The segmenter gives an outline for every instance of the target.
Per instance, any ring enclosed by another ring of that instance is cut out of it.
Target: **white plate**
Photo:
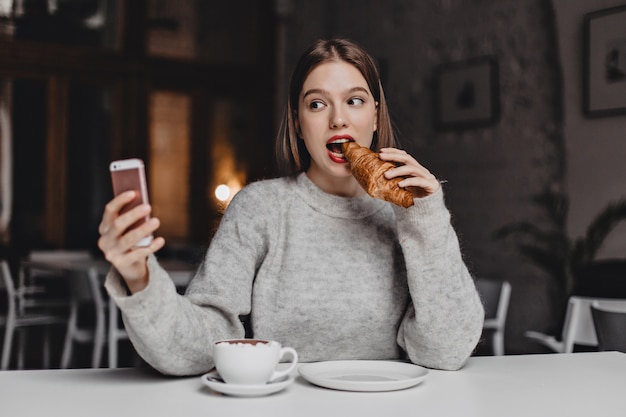
[[[201,377],[202,382],[214,391],[233,396],[246,397],[255,397],[269,395],[280,391],[284,389],[294,381],[294,377],[290,375],[280,378],[277,380],[266,384],[258,385],[246,385],[228,384],[224,382],[216,371],[213,371],[206,374]]]
[[[340,390],[355,391],[388,391],[404,389],[420,384],[428,373],[426,369],[417,365],[401,362],[357,360],[350,360],[346,361],[331,361],[314,363],[302,365],[299,369],[299,373],[309,382],[322,387]]]

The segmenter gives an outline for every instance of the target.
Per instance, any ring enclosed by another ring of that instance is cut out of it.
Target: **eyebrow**
[[[329,94],[327,90],[315,88],[313,89],[308,90],[303,94],[303,98],[305,98],[309,95],[312,94],[318,94],[327,95]],[[358,86],[352,88],[347,91],[347,93],[362,92],[366,93],[368,96],[370,95],[369,90],[363,87]]]

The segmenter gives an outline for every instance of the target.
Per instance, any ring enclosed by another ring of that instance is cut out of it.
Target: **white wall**
[[[565,117],[564,131],[566,142],[568,163],[566,179],[568,192],[570,196],[570,216],[568,220],[568,230],[572,237],[583,235],[587,226],[594,216],[611,201],[626,197],[626,115],[597,118],[592,119],[585,117],[582,110],[583,66],[583,30],[584,14],[626,4],[626,0],[553,0],[557,22],[560,58],[563,74]],[[622,224],[609,237],[601,253],[601,258],[626,258],[626,225]]]

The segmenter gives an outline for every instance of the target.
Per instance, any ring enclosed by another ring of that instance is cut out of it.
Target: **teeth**
[[[343,158],[344,156],[342,152],[342,145],[345,143],[349,142],[353,142],[353,139],[341,138],[327,143],[327,148],[331,153],[333,155],[337,158]]]

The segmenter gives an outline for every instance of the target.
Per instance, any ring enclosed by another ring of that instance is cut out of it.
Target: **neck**
[[[363,189],[352,175],[337,177],[322,174],[313,169],[309,169],[306,173],[307,177],[318,187],[326,193],[343,197],[358,197],[363,195],[366,193]]]

